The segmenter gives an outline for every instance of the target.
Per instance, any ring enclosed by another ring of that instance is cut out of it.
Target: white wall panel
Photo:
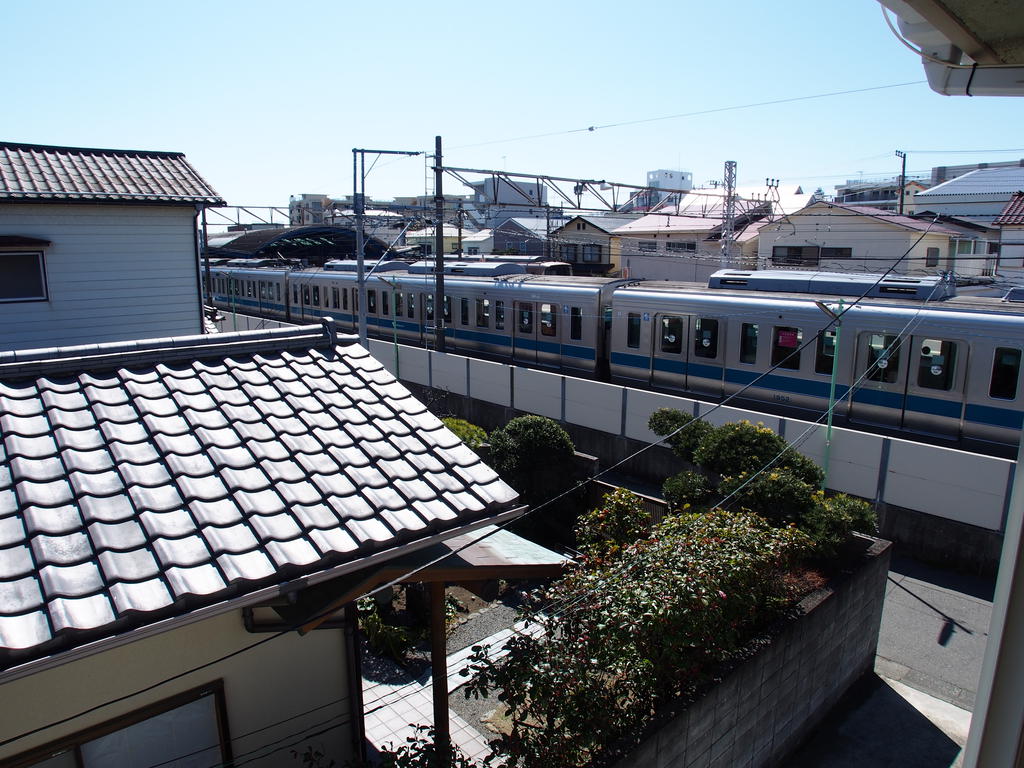
[[[470,359],[470,396],[491,403],[508,407],[511,403],[511,377],[509,367],[503,364],[494,362]]]
[[[565,417],[567,422],[613,434],[618,434],[621,426],[621,402],[622,396],[620,387],[599,382],[568,378],[566,382],[566,394]]]
[[[561,375],[516,367],[514,371],[514,408],[555,419],[561,419]]]
[[[458,355],[434,352],[432,356],[432,384],[433,388],[464,395],[467,395],[467,358]]]

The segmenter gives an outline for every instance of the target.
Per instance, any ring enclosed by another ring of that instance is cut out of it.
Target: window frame
[[[21,257],[36,257],[36,265],[38,269],[41,294],[37,296],[33,295],[14,296],[7,298],[0,298],[0,304],[40,302],[46,302],[50,300],[49,295],[44,253],[43,249],[27,248],[29,249],[0,249],[0,262],[6,257],[16,256]]]
[[[1019,394],[1020,376],[1022,361],[1024,354],[1020,348],[1014,347],[1007,347],[997,346],[994,350],[988,392],[988,396],[992,399],[1000,400],[1010,402],[1016,400]],[[998,360],[1001,353],[1015,353],[1017,358],[1016,363],[1016,371],[1012,381],[1013,389],[1012,394],[1008,396],[1001,394],[993,394],[995,386],[997,372],[997,368],[1002,367]]]
[[[77,765],[81,765],[80,750],[83,745],[192,703],[210,695],[214,697],[213,707],[220,745],[221,762],[231,764],[234,760],[225,696],[223,679],[218,679],[142,707],[120,716],[80,730],[4,760],[4,768],[30,768],[66,752],[73,751]]]

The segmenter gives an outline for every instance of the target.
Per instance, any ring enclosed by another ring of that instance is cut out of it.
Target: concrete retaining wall
[[[755,768],[779,766],[808,735],[856,680],[873,668],[891,549],[888,542],[875,539],[859,569],[826,590],[806,598],[800,606],[800,617],[783,625],[768,645],[729,673],[721,682],[680,712],[665,713],[642,734],[639,748],[616,764],[614,768]]]

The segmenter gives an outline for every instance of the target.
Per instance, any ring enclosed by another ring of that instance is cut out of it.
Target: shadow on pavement
[[[789,768],[879,768],[890,766],[904,768],[947,768],[955,763],[960,752],[960,746],[873,673],[857,683],[835,709],[817,729],[809,741],[785,765]]]
[[[951,570],[934,567],[894,552],[890,566],[890,573],[905,576],[989,602],[993,599],[995,579],[960,573]]]

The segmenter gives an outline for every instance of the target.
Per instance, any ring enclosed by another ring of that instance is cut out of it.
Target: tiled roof
[[[652,213],[632,222],[616,228],[612,233],[617,235],[644,234],[653,234],[665,232],[702,232],[709,231],[721,225],[721,218],[716,218],[696,216],[683,216],[664,213]]]
[[[313,582],[327,570],[355,570],[367,556],[385,557],[512,509],[517,494],[349,336],[335,346],[331,323],[319,327],[0,354],[0,669],[140,626],[301,578]]]
[[[983,168],[973,170],[916,194],[914,200],[926,204],[945,196],[986,195],[1010,194],[1024,189],[1024,167],[1018,166]]]
[[[996,225],[1024,225],[1024,192],[1017,192],[1006,205],[998,217],[992,223]]]
[[[0,200],[49,200],[108,201],[223,205],[223,201],[217,193],[191,166],[181,153],[80,148],[6,143],[0,142]]]
[[[814,208],[840,209],[849,213],[875,218],[891,224],[915,231],[927,232],[931,234],[954,235],[962,234],[956,230],[933,223],[930,219],[900,215],[888,210],[863,205],[843,204],[831,202],[817,202],[803,211],[799,211],[793,215],[798,215]]]

